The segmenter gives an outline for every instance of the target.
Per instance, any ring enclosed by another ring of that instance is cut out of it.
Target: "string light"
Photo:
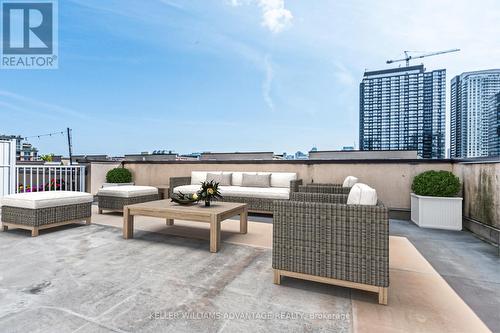
[[[27,140],[31,138],[36,138],[41,139],[39,138],[48,136],[57,135],[63,135],[66,133],[63,131],[59,131],[61,132],[56,132],[44,134],[37,135],[24,137],[24,140]]]

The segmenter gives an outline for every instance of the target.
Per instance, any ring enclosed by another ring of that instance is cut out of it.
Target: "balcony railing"
[[[16,165],[16,193],[52,191],[76,191],[85,192],[85,166],[52,166],[48,165],[40,166],[28,166]]]

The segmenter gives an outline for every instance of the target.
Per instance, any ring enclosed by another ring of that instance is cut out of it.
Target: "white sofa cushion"
[[[344,181],[342,186],[345,187],[353,187],[357,182],[358,184],[358,178],[353,176],[347,176]]]
[[[178,193],[182,192],[184,194],[193,194],[197,192],[201,189],[201,186],[199,185],[181,185],[183,186],[178,186],[173,189],[173,193]]]
[[[347,203],[349,206],[350,204],[357,205],[377,205],[377,195],[376,190],[372,188],[365,184],[357,183],[351,189],[348,196]]]
[[[201,183],[206,181],[207,175],[208,172],[202,171],[192,171],[191,174],[191,185],[200,185]],[[219,172],[210,172],[213,173],[217,173]],[[220,174],[220,172],[218,173]]]
[[[223,196],[230,196],[251,197],[255,198],[276,199],[289,199],[290,193],[290,189],[288,188],[269,187],[265,188],[253,187],[231,186],[219,186],[219,190]],[[181,192],[185,194],[192,194],[196,192],[200,189],[200,186],[194,185],[184,185],[173,188],[173,192],[177,193]]]
[[[35,209],[55,207],[93,202],[93,195],[84,192],[64,191],[47,191],[43,192],[21,193],[8,195],[1,198],[0,201],[0,206],[9,206],[30,209]]]
[[[290,189],[288,188],[269,187],[265,188],[255,187],[229,186],[221,186],[220,189],[222,195],[233,196],[248,197],[270,199],[289,199],[290,193]]]
[[[297,179],[297,174],[295,173],[275,172],[272,172],[274,173],[271,173],[271,187],[276,187],[289,188],[290,186],[290,182]]]
[[[126,198],[143,196],[150,195],[158,194],[158,189],[154,187],[148,186],[119,186],[115,187],[108,187],[100,189],[97,193],[97,195]]]
[[[207,179],[207,173],[222,174],[230,174],[232,177],[231,186],[242,186],[242,182],[243,174],[257,175],[264,175],[271,174],[271,187],[278,187],[289,188],[291,180],[295,180],[298,178],[297,173],[279,172],[253,172],[227,171],[223,172],[217,171],[191,171],[191,185],[199,185]]]

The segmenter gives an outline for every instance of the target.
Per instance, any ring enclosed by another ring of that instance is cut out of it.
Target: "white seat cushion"
[[[290,193],[290,188],[270,187],[265,188],[255,187],[229,186],[222,186],[219,188],[222,195],[231,196],[250,197],[254,198],[275,199],[289,199]]]
[[[200,190],[202,186],[198,185],[183,185],[181,186],[176,187],[173,189],[173,193],[178,193],[182,192],[184,194],[193,194]]]
[[[44,192],[21,193],[4,196],[0,200],[0,206],[8,206],[22,208],[35,209],[64,206],[68,205],[88,203],[93,202],[93,195],[84,192],[64,191],[46,191]]]
[[[105,196],[126,198],[142,196],[158,194],[158,189],[154,187],[148,186],[134,186],[124,186],[108,187],[100,189],[97,193],[98,197],[100,195]]]
[[[353,176],[347,176],[344,181],[342,186],[345,187],[353,187],[357,182],[358,184],[358,178]]]
[[[347,203],[349,206],[350,204],[357,205],[376,205],[378,200],[376,190],[372,188],[365,184],[357,183],[351,189],[348,196]]]
[[[230,196],[251,197],[255,198],[276,199],[289,199],[290,192],[290,188],[286,188],[270,187],[266,188],[252,187],[230,186],[220,186],[219,190],[223,196]],[[192,194],[200,190],[200,186],[196,185],[184,185],[173,188],[173,192],[177,193],[181,192],[185,194]]]

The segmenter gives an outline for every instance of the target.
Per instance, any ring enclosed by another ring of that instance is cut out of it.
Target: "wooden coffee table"
[[[210,223],[210,252],[216,253],[220,248],[221,222],[236,215],[240,215],[240,233],[247,234],[247,221],[248,213],[247,204],[242,203],[218,202],[212,203],[211,207],[205,207],[203,203],[189,206],[184,206],[174,203],[169,200],[159,200],[124,206],[123,214],[124,218],[123,227],[123,238],[128,239],[133,238],[134,216],[146,216],[166,219],[167,225],[174,225],[174,219]]]

